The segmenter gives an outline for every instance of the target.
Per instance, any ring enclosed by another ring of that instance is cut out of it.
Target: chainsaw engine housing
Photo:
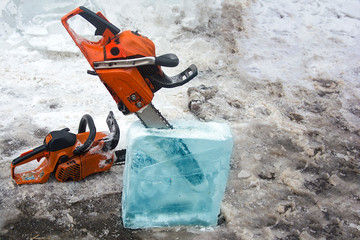
[[[109,156],[110,158],[103,154],[85,154],[84,156],[80,156],[74,157],[69,160],[58,165],[55,174],[56,179],[61,182],[70,181],[78,181],[92,174],[109,170],[111,168],[114,161],[113,155]]]

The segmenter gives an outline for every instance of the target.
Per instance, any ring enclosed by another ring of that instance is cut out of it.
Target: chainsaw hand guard
[[[105,150],[111,150],[115,149],[118,144],[120,136],[120,130],[116,120],[112,111],[109,112],[106,122],[110,131],[110,133],[107,139],[105,139],[104,151]]]
[[[158,75],[153,75],[149,76],[150,81],[159,88],[172,88],[177,87],[183,85],[188,82],[196,76],[197,76],[197,70],[196,65],[192,64],[185,70],[179,74],[174,76],[169,77],[164,73],[162,76]]]

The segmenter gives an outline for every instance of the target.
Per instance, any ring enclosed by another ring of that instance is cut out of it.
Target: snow
[[[101,1],[96,0],[58,1],[25,1],[5,0],[0,2],[0,61],[1,65],[0,102],[1,121],[0,126],[0,236],[6,239],[17,239],[39,237],[77,239],[127,238],[142,239],[283,239],[360,238],[359,226],[360,92],[360,0],[331,1],[327,0],[272,0],[151,1],[147,0]],[[75,133],[81,117],[86,113],[92,115],[98,131],[107,131],[105,120],[109,111],[113,111],[120,127],[121,137],[118,149],[126,147],[126,132],[132,122],[137,120],[135,116],[123,116],[116,108],[114,101],[97,77],[86,74],[89,65],[60,23],[60,18],[79,5],[101,12],[120,29],[138,30],[155,42],[157,55],[173,52],[179,56],[180,65],[173,69],[163,69],[170,75],[178,73],[194,62],[200,71],[199,76],[185,85],[174,89],[163,89],[156,93],[153,103],[170,122],[177,119],[209,121],[225,121],[230,125],[234,138],[234,148],[229,179],[222,206],[222,224],[212,230],[185,228],[145,230],[126,230],[119,225],[123,166],[114,166],[107,172],[90,176],[79,182],[60,183],[53,177],[46,184],[17,186],[11,179],[10,162],[21,153],[40,145],[47,132],[68,127]]]

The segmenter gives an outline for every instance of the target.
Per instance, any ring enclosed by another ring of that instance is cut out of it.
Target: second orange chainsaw
[[[107,124],[111,133],[107,134],[101,132],[97,132],[93,120],[90,115],[84,115],[80,122],[77,134],[71,133],[68,128],[57,131],[52,131],[45,137],[43,145],[24,153],[19,157],[13,160],[11,164],[11,171],[12,177],[17,184],[39,183],[43,183],[48,181],[50,174],[54,172],[57,180],[61,182],[70,181],[78,181],[93,173],[101,172],[109,170],[115,161],[116,157],[114,150],[118,143],[120,134],[120,130],[112,112],[110,112],[107,118]],[[38,165],[35,169],[28,170],[26,165],[32,162],[35,164],[37,159]],[[90,132],[85,132],[88,126]]]

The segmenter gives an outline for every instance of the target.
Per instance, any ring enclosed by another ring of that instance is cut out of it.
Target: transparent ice
[[[233,143],[230,129],[226,124],[220,123],[189,122],[179,121],[174,124],[174,130],[145,129],[138,121],[130,126],[127,138],[127,151],[124,181],[122,208],[123,223],[125,227],[134,228],[188,225],[213,226],[217,224],[217,218],[220,211],[220,204],[225,190],[229,169],[229,164]]]

